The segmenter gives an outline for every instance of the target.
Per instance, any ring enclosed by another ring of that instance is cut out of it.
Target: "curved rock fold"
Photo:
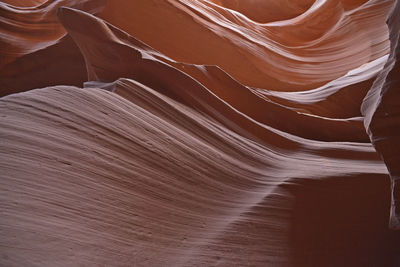
[[[132,1],[112,0],[51,0],[29,1],[7,0],[0,4],[0,259],[1,266],[381,266],[396,267],[400,262],[400,235],[395,229],[399,227],[398,108],[398,1],[390,0],[243,1],[219,0],[136,0]]]

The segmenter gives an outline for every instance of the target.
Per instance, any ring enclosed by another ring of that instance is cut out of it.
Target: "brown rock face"
[[[400,186],[399,182],[400,174],[400,166],[398,163],[400,156],[400,106],[398,102],[400,98],[399,88],[400,86],[400,69],[398,61],[400,52],[399,41],[400,24],[398,15],[400,11],[400,6],[398,2],[392,10],[388,22],[390,31],[391,51],[389,58],[384,68],[378,76],[376,80],[365,99],[362,108],[366,118],[364,122],[374,146],[381,155],[387,166],[392,179],[392,198],[391,219],[390,223],[391,227],[400,229]]]
[[[400,164],[398,73],[399,3],[393,0],[318,0],[314,1],[208,0],[85,0],[9,1],[0,4],[0,266],[333,266],[376,266],[395,267],[400,265],[400,236],[397,229],[400,216],[399,191]]]

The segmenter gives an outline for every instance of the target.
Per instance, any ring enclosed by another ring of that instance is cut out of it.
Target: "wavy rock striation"
[[[14,1],[1,2],[0,74],[0,265],[8,266],[328,266],[399,266],[400,235],[387,227],[397,227],[398,175],[397,79],[398,1],[374,0],[258,1],[203,0],[67,1]]]

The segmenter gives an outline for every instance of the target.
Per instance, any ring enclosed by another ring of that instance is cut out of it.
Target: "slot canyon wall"
[[[400,127],[400,82],[399,63],[400,3],[394,0],[74,0],[7,0],[0,3],[0,266],[341,266],[400,266]]]

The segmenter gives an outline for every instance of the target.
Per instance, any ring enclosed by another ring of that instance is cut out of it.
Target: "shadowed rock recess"
[[[391,267],[400,267],[400,76],[399,70],[400,2],[394,0],[35,0],[5,0],[0,5],[0,266],[156,266]]]

